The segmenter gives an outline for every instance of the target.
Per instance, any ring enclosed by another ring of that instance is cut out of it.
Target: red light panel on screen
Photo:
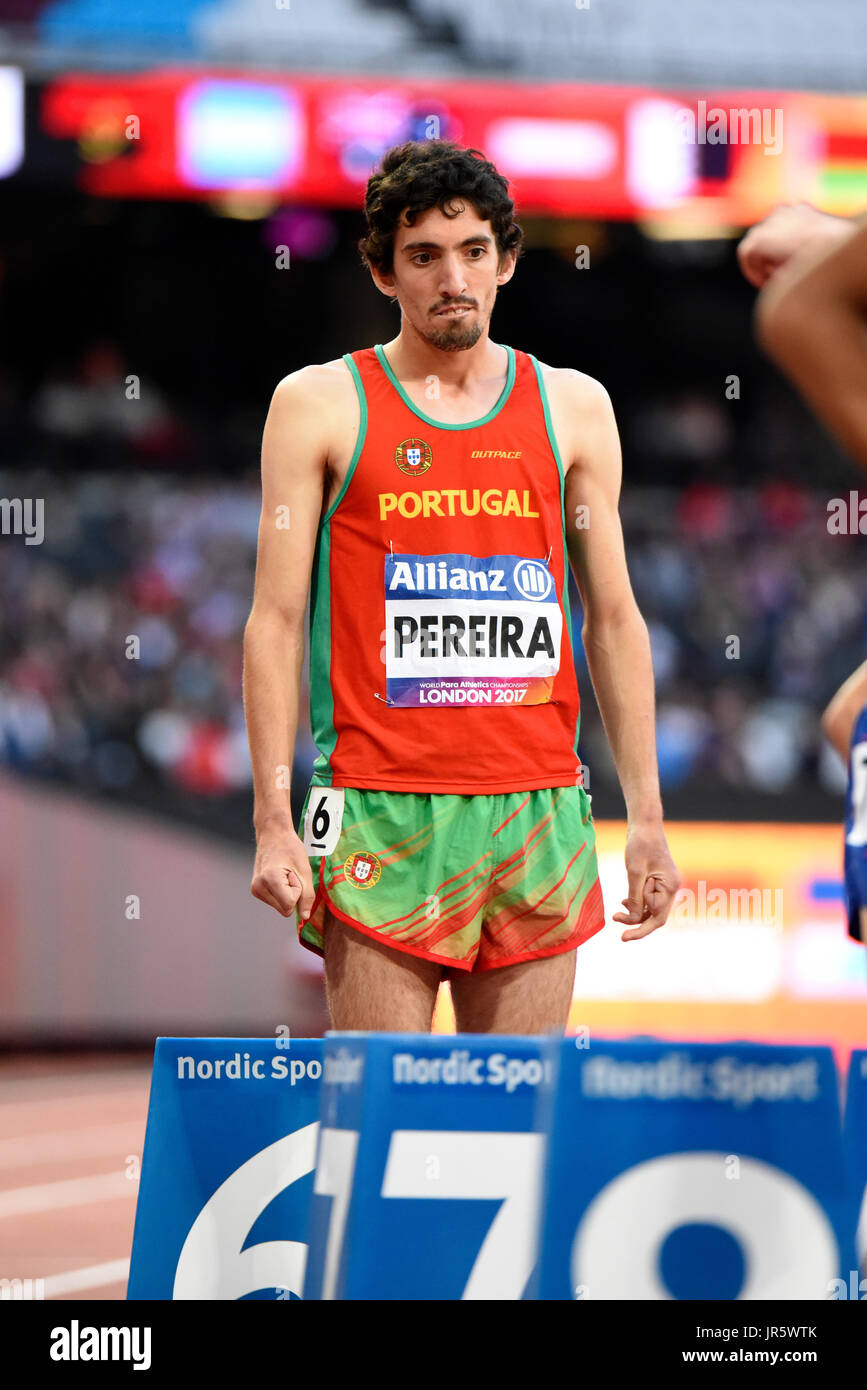
[[[387,79],[277,78],[272,74],[186,73],[174,70],[123,77],[68,76],[49,84],[44,93],[41,118],[48,133],[78,142],[83,162],[81,186],[100,196],[206,197],[229,188],[266,190],[298,202],[357,208],[365,179],[389,145],[438,135],[484,150],[510,179],[521,212],[630,219],[692,214],[710,224],[739,225],[763,215],[776,201],[801,198],[821,202],[831,186],[837,211],[853,211],[867,200],[867,99],[734,91],[697,97],[626,87],[418,81],[397,83]],[[735,112],[756,111],[758,137],[738,133]],[[760,134],[774,128],[773,144]],[[131,139],[128,119],[138,117]]]

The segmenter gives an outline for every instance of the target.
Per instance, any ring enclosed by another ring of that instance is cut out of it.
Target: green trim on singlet
[[[350,354],[345,354],[343,358],[353,378],[360,406],[360,416],[355,448],[342,484],[333,502],[320,522],[313,558],[310,597],[310,706],[312,737],[318,753],[313,766],[313,781],[320,785],[330,785],[332,772],[330,762],[336,743],[333,692],[330,676],[331,656],[330,521],[346,492],[362,452],[367,432],[368,414],[364,389],[358,369]]]
[[[482,418],[463,424],[446,423],[432,418],[422,411],[410,398],[395,375],[385,355],[382,345],[378,344],[375,347],[377,358],[390,381],[409,410],[428,425],[441,430],[458,431],[475,429],[487,424],[497,416],[504,407],[510,397],[516,376],[516,362],[514,350],[509,345],[497,344],[506,348],[508,358],[507,379],[502,393],[492,409]]]
[[[562,599],[566,622],[569,647],[574,667],[574,649],[572,643],[572,625],[569,595],[569,583],[570,563],[566,532],[565,493],[565,470],[554,430],[547,391],[540,364],[533,354],[528,354],[535,370],[542,405],[548,438],[557,463],[560,480],[560,491],[564,562],[564,577]],[[576,724],[574,750],[577,756],[580,725],[580,706]]]
[[[320,526],[313,557],[310,596],[309,676],[310,684],[309,701],[312,739],[317,749],[312,775],[315,782],[330,786],[331,774],[330,760],[336,743],[333,694],[330,678],[331,654],[331,627],[329,569],[330,547],[330,529],[326,526]]]
[[[356,364],[350,354],[345,354],[342,359],[349,369],[354,381],[360,408],[360,417],[355,448],[345,476],[337,495],[320,524],[325,525],[329,522],[346,491],[353,475],[365,442],[368,422],[368,414],[366,398],[362,381]]]

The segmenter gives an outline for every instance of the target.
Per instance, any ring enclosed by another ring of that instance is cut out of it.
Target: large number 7
[[[381,1192],[385,1198],[499,1199],[503,1202],[481,1246],[462,1295],[462,1300],[520,1300],[535,1263],[538,1190],[543,1135],[522,1133],[442,1131],[395,1131],[391,1139]],[[323,1130],[315,1190],[329,1193],[335,1198],[328,1232],[322,1299],[334,1298],[358,1137],[352,1130]],[[431,1158],[436,1160],[435,1174],[431,1175]]]

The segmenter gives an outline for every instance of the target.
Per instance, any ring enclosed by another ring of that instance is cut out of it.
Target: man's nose
[[[442,257],[439,283],[439,289],[442,294],[453,298],[464,294],[466,289],[466,279],[464,267],[459,257]]]

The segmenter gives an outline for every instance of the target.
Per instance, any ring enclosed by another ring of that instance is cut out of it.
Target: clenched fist
[[[253,896],[271,906],[286,918],[297,910],[299,923],[306,921],[312,909],[314,894],[310,865],[302,842],[293,828],[289,826],[283,828],[270,828],[259,833],[251,890]]]

